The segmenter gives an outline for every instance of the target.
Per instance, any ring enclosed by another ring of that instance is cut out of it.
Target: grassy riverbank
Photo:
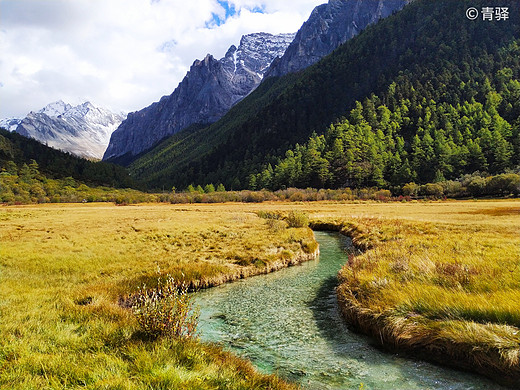
[[[401,218],[385,218],[377,211],[379,215],[349,218],[342,221],[336,214],[315,225],[319,228],[336,228],[353,237],[358,246],[366,250],[363,254],[351,257],[341,272],[338,296],[345,316],[352,325],[373,336],[386,347],[393,350],[410,351],[426,359],[478,372],[491,377],[500,382],[516,386],[520,384],[520,257],[519,249],[520,237],[518,233],[520,210],[520,202],[465,202],[416,205],[412,207],[401,207]],[[424,222],[430,218],[421,211],[436,211],[435,222]]]
[[[207,389],[292,388],[276,378],[257,374],[250,364],[214,348],[195,342],[178,342],[165,340],[153,342],[141,339],[134,319],[129,312],[118,305],[118,298],[133,291],[142,284],[152,285],[160,275],[169,275],[196,284],[209,285],[279,267],[296,258],[314,243],[311,230],[290,228],[283,222],[273,226],[244,208],[237,210],[188,209],[166,205],[117,207],[105,205],[61,205],[5,207],[0,210],[0,298],[0,389],[62,389],[66,388],[117,389]]]
[[[379,203],[363,202],[344,204],[334,202],[190,205],[145,205],[120,207],[108,204],[9,206],[0,208],[0,388],[5,389],[146,389],[215,389],[293,388],[279,379],[255,373],[251,365],[216,348],[195,342],[148,341],[140,337],[135,319],[117,301],[144,283],[152,286],[159,276],[168,274],[196,285],[207,286],[276,269],[314,251],[313,239],[309,229],[289,228],[284,221],[258,217],[302,211],[310,215],[311,219],[335,225],[344,224],[359,246],[367,249],[362,255],[350,257],[341,274],[340,298],[350,321],[391,348],[420,350],[425,357],[482,371],[484,367],[488,375],[512,376],[518,374],[520,311],[518,307],[520,271],[518,221],[520,201],[449,201],[441,202]]]

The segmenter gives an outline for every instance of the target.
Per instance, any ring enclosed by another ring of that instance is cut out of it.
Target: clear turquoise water
[[[370,339],[349,330],[340,316],[335,295],[336,277],[338,271],[346,262],[345,249],[351,246],[349,240],[335,233],[315,232],[321,252],[320,259],[271,274],[251,278],[196,293],[196,303],[202,308],[199,328],[202,341],[222,343],[225,348],[251,360],[256,367],[265,373],[276,373],[283,378],[300,384],[305,389],[359,389],[362,383],[364,389],[378,389],[421,390],[430,389],[475,390],[504,389],[480,376],[439,367],[428,363],[413,360],[380,351]]]

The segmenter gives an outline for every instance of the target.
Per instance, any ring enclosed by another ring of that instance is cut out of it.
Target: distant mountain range
[[[91,102],[86,102],[77,106],[73,106],[62,101],[58,101],[49,104],[37,112],[30,112],[24,119],[5,119],[0,121],[0,125],[9,130],[34,139],[53,148],[68,152],[78,156],[90,159],[101,159],[109,142],[112,132],[120,125],[124,118],[124,114],[115,114],[106,109],[95,106]]]
[[[512,0],[503,0],[510,11],[508,19],[499,21],[468,20],[464,2],[420,0],[330,0],[328,4],[317,7],[297,34],[272,35],[261,33],[243,36],[238,48],[233,45],[220,61],[209,55],[202,61],[195,61],[187,75],[172,94],[142,110],[131,114],[122,122],[88,103],[74,107],[59,101],[21,120],[9,119],[0,123],[4,126],[53,146],[72,151],[74,142],[84,149],[95,135],[78,124],[86,122],[95,123],[98,129],[116,128],[103,159],[128,166],[131,176],[151,189],[223,183],[227,189],[259,188],[369,186],[397,188],[407,183],[428,183],[459,179],[475,172],[498,174],[520,167],[520,19],[520,3]],[[486,6],[485,0],[474,0],[477,8]],[[110,132],[98,131],[98,141]]]
[[[50,104],[38,112],[31,112],[24,118],[12,118],[1,120],[0,125],[7,129],[35,139],[50,146],[85,158],[105,160],[127,165],[163,140],[184,130],[187,134],[217,121],[235,105],[255,90],[266,77],[277,76],[302,70],[313,64],[356,35],[368,25],[400,9],[406,4],[407,0],[332,0],[315,9],[308,20],[296,34],[278,34],[256,33],[243,36],[238,47],[232,45],[224,57],[219,60],[208,54],[203,60],[196,60],[183,80],[172,94],[137,112],[130,113],[126,119],[88,102],[75,107],[60,101]]]
[[[103,159],[119,162],[131,161],[134,157],[150,148],[165,138],[193,125],[206,125],[217,121],[234,105],[253,91],[262,81],[264,73],[275,58],[282,56],[289,44],[293,41],[295,34],[285,34],[275,35],[264,33],[256,33],[243,36],[238,47],[231,46],[224,57],[219,60],[208,54],[202,61],[196,60],[185,77],[173,93],[148,107],[128,115],[128,117],[113,134]]]

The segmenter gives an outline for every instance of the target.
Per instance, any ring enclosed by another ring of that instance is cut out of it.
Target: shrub
[[[278,211],[267,211],[261,210],[256,212],[257,216],[263,219],[279,220],[282,219],[282,214]]]
[[[159,280],[158,288],[148,289],[144,286],[131,299],[131,304],[132,310],[142,330],[148,337],[155,338],[161,337],[176,338],[190,338],[194,337],[198,323],[199,311],[193,308],[192,296],[188,294],[187,286],[183,284],[179,285],[172,279],[169,275],[164,283]]]
[[[421,187],[421,193],[424,195],[436,198],[440,198],[444,195],[443,188],[440,184],[434,183],[428,183],[422,186]]]
[[[402,191],[404,196],[417,196],[420,186],[413,182],[409,183],[408,183],[403,186]]]
[[[375,199],[381,201],[388,201],[392,196],[392,194],[390,190],[383,189],[378,191],[374,194]]]
[[[520,194],[520,175],[512,173],[507,174],[503,174],[491,177],[488,181],[486,186],[487,192],[492,195],[500,195],[507,196],[512,194],[516,195]]]
[[[115,200],[114,199],[116,205],[125,206],[123,205],[128,205],[128,199],[122,195],[118,196],[117,196]]]
[[[292,202],[303,201],[304,199],[304,195],[302,192],[298,191],[290,195],[289,200]]]
[[[475,176],[477,177],[472,178],[467,185],[467,189],[472,196],[480,196],[485,194],[487,181],[485,178],[479,176]]]
[[[264,201],[264,197],[262,192],[242,191],[241,194],[242,199],[240,199],[244,202],[253,203],[260,203]]]
[[[286,222],[276,219],[267,219],[266,221],[267,225],[271,231],[275,232],[279,232],[286,229],[288,227],[287,226]]]
[[[287,222],[290,228],[296,228],[307,227],[309,223],[309,219],[307,215],[305,213],[298,211],[291,211],[286,219]]]
[[[450,180],[451,181],[446,181],[439,183],[443,188],[443,191],[446,196],[454,197],[458,197],[462,196],[464,192],[463,190],[462,183],[458,181],[454,181]]]

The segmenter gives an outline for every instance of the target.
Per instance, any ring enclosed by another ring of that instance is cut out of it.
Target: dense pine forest
[[[304,146],[298,145],[286,153],[286,157],[273,167],[270,163],[263,171],[249,177],[250,189],[262,188],[279,189],[287,186],[303,188],[344,187],[397,186],[411,182],[423,183],[453,180],[475,172],[485,172],[496,174],[512,170],[520,164],[520,123],[517,116],[520,111],[520,81],[512,79],[513,72],[509,67],[498,71],[496,76],[498,91],[493,89],[487,78],[480,89],[460,85],[464,95],[472,100],[454,105],[446,102],[438,104],[418,80],[413,85],[408,77],[402,76],[390,86],[383,100],[374,94],[362,103],[357,102],[349,117],[331,126],[324,135],[313,135]],[[476,101],[475,97],[485,94],[484,104]],[[515,43],[514,50],[519,51]]]
[[[224,183],[227,188],[281,188],[285,186],[392,186],[412,181],[423,183],[455,178],[477,171],[495,174],[516,168],[518,164],[520,99],[519,85],[520,69],[519,23],[520,5],[517,1],[504,1],[510,9],[510,19],[502,21],[469,21],[464,14],[468,6],[486,6],[484,1],[465,2],[417,0],[398,13],[370,27],[314,66],[299,74],[267,81],[221,120],[208,128],[174,137],[143,156],[130,166],[131,172],[152,187],[175,185],[182,188],[190,184]]]

